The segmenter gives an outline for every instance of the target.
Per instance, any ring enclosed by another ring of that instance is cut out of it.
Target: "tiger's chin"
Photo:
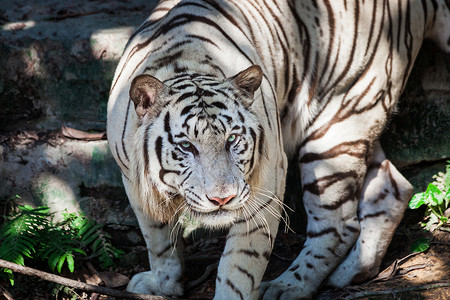
[[[239,219],[240,219],[239,215],[238,210],[228,210],[221,209],[210,212],[194,212],[195,219],[204,226],[208,228],[214,229],[221,228],[228,228],[233,224]]]

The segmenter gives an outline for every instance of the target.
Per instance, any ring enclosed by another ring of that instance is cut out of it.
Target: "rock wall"
[[[393,115],[392,120],[381,139],[382,144],[388,156],[409,180],[413,183],[416,192],[423,191],[431,180],[431,176],[440,171],[444,171],[446,162],[450,157],[450,56],[443,53],[434,44],[426,41],[419,54],[398,107],[397,112]]]
[[[78,1],[74,4],[53,0],[32,1],[28,0],[0,2],[0,131],[0,183],[3,187],[0,191],[0,198],[7,199],[17,194],[23,203],[48,205],[54,209],[82,210],[99,220],[120,228],[137,225],[121,186],[120,173],[110,154],[106,141],[78,141],[65,138],[56,132],[64,124],[78,129],[101,131],[105,130],[106,106],[110,84],[116,64],[133,29],[143,21],[155,5],[155,1],[130,0],[124,1],[102,0]],[[423,189],[431,179],[431,175],[444,169],[445,162],[450,156],[450,57],[445,55],[430,43],[425,43],[414,68],[398,109],[381,140],[388,156],[413,183],[417,190]],[[294,185],[298,182],[292,173],[289,182]],[[133,236],[128,239],[135,242],[139,239]]]

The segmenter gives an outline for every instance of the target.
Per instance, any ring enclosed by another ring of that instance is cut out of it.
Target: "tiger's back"
[[[431,38],[446,51],[450,51],[450,18],[448,1],[431,1],[387,1],[162,1],[131,38],[116,71],[108,106],[108,138],[112,152],[122,170],[126,190],[137,216],[148,247],[152,271],[137,274],[128,289],[165,295],[182,295],[181,258],[170,250],[177,245],[167,237],[180,213],[187,213],[209,226],[231,226],[216,283],[216,299],[232,295],[245,299],[258,297],[259,289],[265,299],[310,297],[329,275],[328,284],[342,286],[375,276],[411,193],[410,185],[384,156],[378,138],[397,102],[424,38]],[[291,157],[298,154],[302,180],[303,199],[308,216],[307,240],[301,253],[286,272],[270,283],[259,284],[269,257],[281,212],[287,162],[284,152]]]

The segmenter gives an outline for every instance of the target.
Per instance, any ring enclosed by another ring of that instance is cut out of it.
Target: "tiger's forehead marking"
[[[180,75],[163,82],[170,87],[171,94],[175,96],[172,103],[173,107],[178,110],[180,120],[172,120],[175,122],[181,122],[180,126],[187,134],[197,138],[201,135],[206,136],[221,134],[225,134],[231,130],[233,120],[239,120],[238,116],[233,116],[233,108],[237,108],[240,104],[236,100],[236,95],[234,90],[224,81],[214,76],[210,75],[192,73]]]
[[[223,85],[223,80],[214,75],[197,73],[187,73],[179,74],[171,78],[164,81],[165,84],[169,86],[174,90],[178,92],[182,91],[191,87],[197,87],[203,89],[207,89],[218,86]]]

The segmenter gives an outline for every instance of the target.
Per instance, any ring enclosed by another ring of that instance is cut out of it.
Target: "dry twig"
[[[450,287],[450,283],[449,282],[446,282],[442,283],[436,283],[428,284],[420,286],[407,287],[395,289],[382,290],[372,291],[362,291],[348,296],[343,299],[347,300],[350,300],[375,296],[388,295],[394,295],[398,293],[401,293],[417,291],[428,290],[440,288]]]

